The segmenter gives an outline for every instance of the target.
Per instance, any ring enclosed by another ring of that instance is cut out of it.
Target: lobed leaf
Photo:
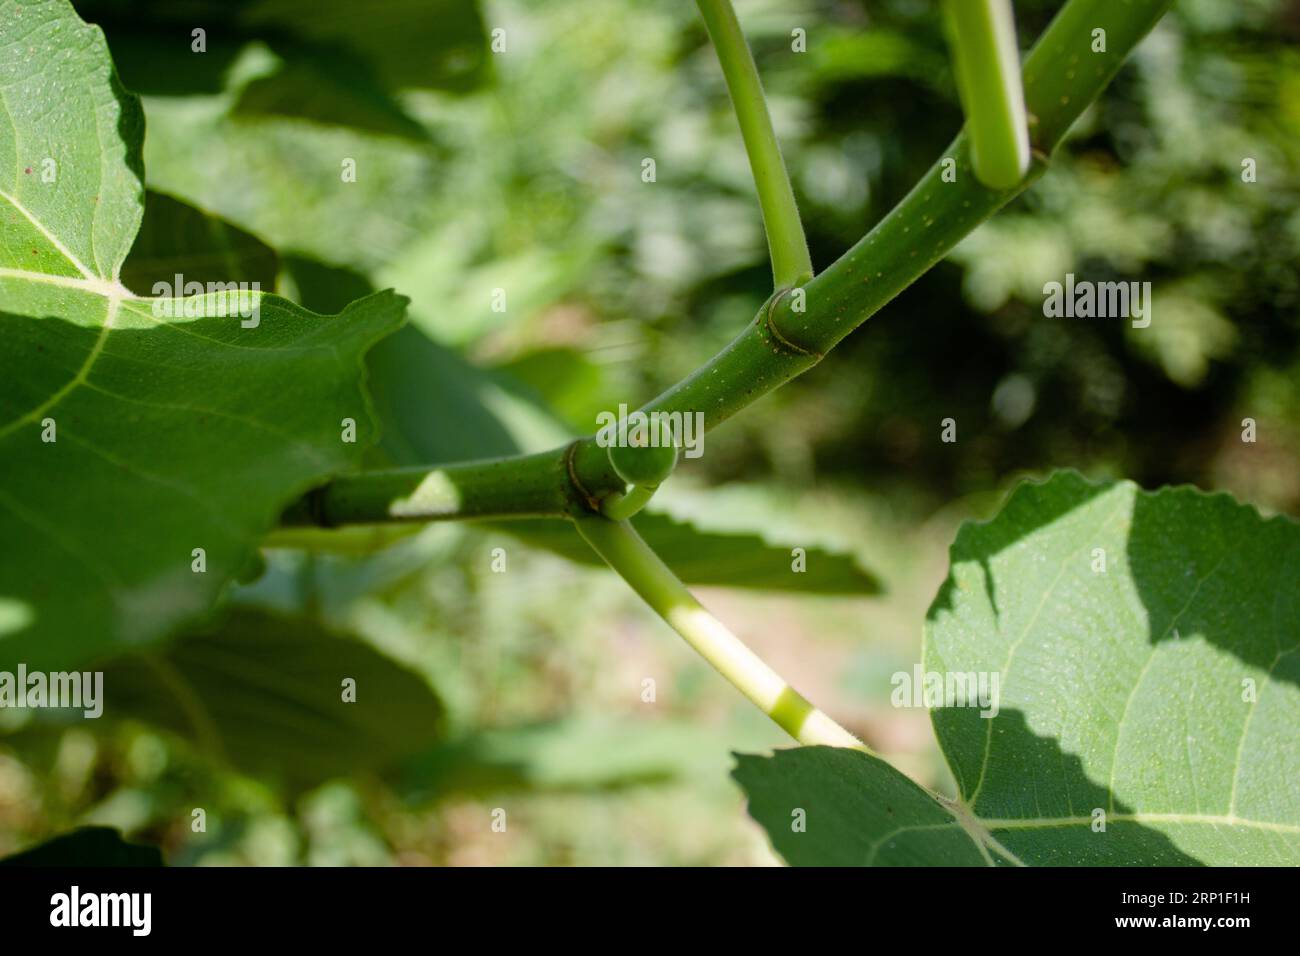
[[[0,331],[6,343],[0,363],[0,665],[58,669],[154,640],[206,611],[226,583],[252,561],[256,540],[274,525],[282,507],[305,489],[357,463],[373,432],[361,365],[368,347],[402,321],[404,300],[388,292],[372,295],[328,320],[265,292],[212,292],[182,300],[142,299],[122,282],[123,264],[140,225],[144,199],[140,155],[143,126],[138,100],[120,88],[100,30],[82,23],[65,0],[1,1],[0,10]],[[355,442],[344,441],[344,418],[355,421]],[[261,311],[255,319],[232,314],[242,306]]]
[[[279,258],[273,249],[257,237],[169,195],[149,190],[146,194],[143,218],[138,235],[122,268],[121,280],[130,290],[152,290],[158,282],[174,284],[177,272],[198,282],[256,282],[265,290],[276,289]]]
[[[206,755],[230,767],[301,790],[330,779],[378,769],[439,742],[445,721],[443,704],[423,679],[357,639],[331,633],[312,620],[243,609],[231,613],[215,630],[188,635],[153,653],[123,657],[107,665],[104,673],[105,717],[140,719],[185,738]],[[354,681],[355,699],[344,700],[343,680]]]
[[[1128,482],[1091,484],[1072,471],[1016,489],[994,521],[963,527],[951,551],[951,571],[927,617],[924,673],[998,675],[997,716],[949,700],[931,710],[937,737],[958,784],[958,801],[939,801],[871,755],[817,749],[741,758],[736,775],[778,850],[792,863],[869,864],[947,863],[1109,865],[1294,865],[1300,862],[1300,792],[1278,783],[1300,777],[1300,525],[1280,516],[1265,520],[1252,508],[1186,487],[1147,493]],[[794,807],[807,813],[806,833],[789,832]]]

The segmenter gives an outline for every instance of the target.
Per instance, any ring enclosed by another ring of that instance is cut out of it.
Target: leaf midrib
[[[1243,827],[1271,832],[1300,834],[1300,825],[1255,820],[1231,815],[1168,813],[1107,814],[1105,823],[1127,823],[1142,824],[1157,823]],[[1027,829],[1042,829],[1078,825],[1090,825],[1094,820],[1090,817],[1032,818],[1017,818],[1001,819],[975,817],[977,821],[988,830]]]
[[[947,799],[935,793],[929,793],[932,799],[954,818],[950,823],[912,825],[901,827],[881,837],[871,845],[865,865],[870,865],[881,847],[900,833],[960,827],[975,844],[989,865],[994,865],[989,851],[997,853],[1015,866],[1026,866],[1024,862],[996,839],[993,831],[1047,829],[1075,826],[1091,826],[1094,822],[1093,817],[997,818],[982,818],[963,802]],[[1105,818],[1107,825],[1126,823],[1137,825],[1151,824],[1242,827],[1268,832],[1300,835],[1300,825],[1254,820],[1234,815],[1138,812],[1125,814],[1107,814]]]

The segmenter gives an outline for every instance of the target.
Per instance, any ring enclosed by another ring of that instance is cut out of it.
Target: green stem
[[[627,522],[616,522],[597,516],[576,518],[577,529],[594,550],[627,582],[638,595],[724,677],[801,744],[867,749],[861,741],[808,701],[702,606]]]
[[[813,269],[806,239],[792,188],[772,123],[756,65],[730,0],[696,0],[718,56],[742,134],[757,189],[770,251],[775,286],[780,289],[796,286],[812,277]]]
[[[301,498],[281,517],[281,524],[290,527],[317,525],[327,527],[409,521],[468,520],[508,517],[543,517],[568,515],[574,508],[572,478],[567,472],[570,448],[566,446],[539,454],[446,465],[432,468],[419,467],[366,472],[338,478]]]
[[[953,246],[1041,175],[1050,156],[1072,124],[1112,78],[1130,52],[1168,8],[1172,0],[1069,0],[1026,58],[1023,71],[1026,105],[1031,115],[1032,163],[1028,174],[1008,190],[987,188],[973,174],[969,140],[963,131],[909,194],[842,257],[796,292],[781,289],[737,337],[697,371],[639,409],[645,413],[701,414],[707,431],[816,364],[831,349],[950,251]],[[600,511],[600,500],[627,489],[593,436],[540,455],[414,471],[369,473],[340,479],[291,510],[288,520],[298,523],[342,523],[561,514],[574,515]],[[452,485],[433,495],[442,478],[435,478],[422,503],[407,500],[426,477],[442,475]],[[1106,51],[1093,53],[1093,30],[1105,30]]]
[[[825,353],[948,253],[964,237],[1037,179],[1074,121],[1110,81],[1128,55],[1165,12],[1172,0],[1071,0],[1053,20],[1026,59],[1023,72],[1027,108],[1031,116],[1031,169],[1027,176],[1010,189],[998,190],[983,186],[972,174],[969,139],[963,131],[904,199],[865,236],[806,287],[806,310],[801,314],[792,309],[788,297],[773,310],[773,324],[785,340],[814,353]],[[1093,30],[1103,30],[1107,39],[1105,52],[1093,52]],[[944,175],[952,159],[955,181]]]
[[[1010,0],[945,0],[944,13],[954,57],[959,92],[967,118],[967,129],[971,137],[974,171],[980,181],[994,189],[1006,189],[1016,185],[1028,170],[1030,155],[1028,131],[1013,13]]]

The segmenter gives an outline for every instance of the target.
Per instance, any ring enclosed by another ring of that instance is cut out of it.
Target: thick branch
[[[1070,0],[1050,25],[1025,61],[1023,73],[1034,157],[1028,176],[1013,188],[993,191],[973,176],[968,140],[963,132],[906,197],[849,251],[799,291],[779,291],[729,345],[687,378],[642,407],[643,412],[702,413],[708,430],[803,372],[950,251],[954,245],[1037,178],[1069,128],[1117,72],[1126,57],[1166,10],[1172,0]],[[293,510],[300,521],[317,513],[334,523],[547,514],[579,515],[597,510],[600,499],[626,488],[593,436],[541,455],[417,471],[369,473],[342,479],[316,493],[325,504],[317,509],[299,507]],[[424,476],[449,475],[454,491],[443,490],[432,506],[411,505],[407,500]],[[1098,30],[1104,31],[1104,52],[1093,52]],[[956,179],[944,181],[949,159]]]
[[[1131,51],[1169,7],[1171,0],[1071,0],[1051,23],[1024,63],[1024,85],[1031,122],[1032,166],[1026,179],[1009,190],[993,190],[979,183],[973,174],[968,137],[962,132],[911,192],[871,231],[806,287],[807,309],[801,315],[782,302],[773,319],[783,338],[813,352],[826,352],[942,258],[972,230],[1035,181],[1072,124],[1108,84]],[[943,181],[947,159],[955,160],[956,181]],[[1104,32],[1105,52],[1093,52],[1095,30]]]
[[[374,471],[341,477],[307,495],[285,513],[281,523],[287,526],[319,525],[323,527],[394,522],[561,516],[585,508],[585,502],[575,504],[568,467],[571,445],[539,454],[451,464],[434,468],[421,467]]]

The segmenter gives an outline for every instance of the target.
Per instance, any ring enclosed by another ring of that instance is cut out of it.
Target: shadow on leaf
[[[1224,494],[1207,495],[1187,486],[1137,496],[1127,543],[1127,564],[1146,612],[1150,643],[1203,639],[1233,654],[1246,665],[1300,685],[1300,658],[1284,658],[1300,645],[1300,526],[1281,515],[1265,520],[1256,511]]]
[[[973,809],[982,820],[1053,820],[1074,822],[1060,825],[995,829],[994,837],[1024,862],[1036,865],[1199,865],[1200,861],[1178,849],[1163,833],[1132,820],[1114,820],[1132,815],[1134,811],[1107,788],[1089,777],[1079,756],[1063,751],[1055,737],[1036,735],[1028,726],[1023,712],[1005,708],[992,718],[981,718],[977,707],[942,707],[930,711],[938,737],[979,756],[988,742],[989,762],[983,775],[958,786],[963,800],[970,801],[977,788]],[[1104,822],[1105,831],[1093,829]]]

